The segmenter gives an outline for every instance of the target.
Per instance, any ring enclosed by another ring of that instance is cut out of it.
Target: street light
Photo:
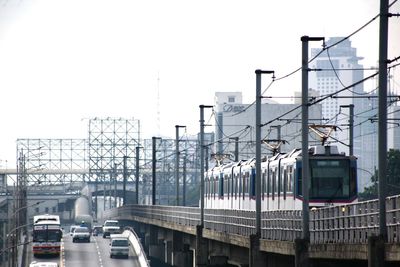
[[[13,218],[14,224],[15,222],[15,227],[8,232],[6,236],[5,243],[6,244],[8,244],[8,241],[10,236],[12,237],[11,242],[12,240],[11,245],[9,248],[11,248],[12,252],[12,266],[17,266],[17,258],[18,252],[17,254],[16,248],[21,244],[18,244],[19,239],[20,235],[20,229],[24,229],[24,233],[27,234],[27,226],[32,225],[26,222],[25,220],[25,223],[21,225],[20,224],[19,216],[17,216],[20,211],[26,209],[26,210],[30,207],[32,207],[44,202],[45,201],[37,201],[37,202],[21,207],[17,208],[10,217]],[[12,235],[13,232],[17,232],[16,233]],[[27,214],[27,212],[24,213]]]

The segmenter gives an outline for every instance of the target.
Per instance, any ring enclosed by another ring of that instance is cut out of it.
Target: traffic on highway
[[[91,233],[90,238],[78,239],[75,234],[75,242],[74,239],[74,235],[67,231],[70,229],[64,229],[62,237],[59,255],[33,255],[32,248],[29,250],[28,261],[31,267],[95,267],[116,266],[120,267],[129,266],[140,266],[136,256],[132,248],[128,243],[124,241],[122,235],[113,235],[105,237],[97,231]],[[82,227],[76,227],[73,233],[78,229],[78,231],[83,231]],[[123,246],[117,244],[122,244]]]

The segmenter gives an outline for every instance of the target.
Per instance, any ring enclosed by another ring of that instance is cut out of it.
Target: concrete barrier
[[[147,258],[139,238],[133,229],[129,227],[128,227],[124,230],[123,234],[127,236],[128,236],[129,242],[130,242],[135,253],[137,255],[140,266],[141,267],[150,267],[150,264]]]

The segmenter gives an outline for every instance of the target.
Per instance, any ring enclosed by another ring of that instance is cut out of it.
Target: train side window
[[[276,191],[276,177],[275,179],[276,174],[275,170],[272,170],[272,178],[271,176],[272,180],[271,178],[272,182],[272,189],[271,193],[272,197],[272,200],[274,200]]]
[[[262,199],[264,199],[264,196],[266,192],[266,172],[264,172],[266,171],[262,172]]]
[[[293,193],[293,170],[292,166],[288,166],[288,172],[287,189],[287,193]]]
[[[287,186],[288,179],[287,166],[285,166],[283,172],[283,196],[284,200],[286,200]]]
[[[242,194],[243,191],[242,187],[243,189],[243,175],[240,171],[238,178],[238,197],[240,198]]]
[[[267,197],[269,197],[271,190],[271,173],[268,169],[267,178]]]
[[[218,177],[215,177],[214,182],[214,189],[213,194],[214,192],[213,197],[215,198],[217,190],[218,190]]]
[[[278,187],[277,191],[278,195],[279,198],[282,194],[282,190],[283,190],[282,186],[283,176],[283,169],[284,168],[280,167],[277,177],[277,185]]]
[[[296,170],[297,177],[296,181],[297,179],[297,191],[299,196],[302,196],[302,168],[300,167],[299,166]]]
[[[243,199],[248,193],[248,172],[246,172],[243,177]]]

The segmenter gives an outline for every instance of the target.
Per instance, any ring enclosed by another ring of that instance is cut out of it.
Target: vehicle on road
[[[113,234],[111,235],[110,236],[110,258],[122,256],[121,257],[129,258],[129,241],[127,236],[122,234]]]
[[[88,228],[86,227],[76,227],[74,231],[72,236],[72,240],[73,242],[82,241],[90,242],[90,232]]]
[[[74,211],[74,223],[75,225],[86,226],[91,232],[93,222],[93,218],[91,214],[91,204],[89,199],[85,196],[81,196],[75,200]]]
[[[69,231],[70,236],[72,236],[74,231],[77,227],[80,227],[77,225],[71,225],[70,228],[70,233]]]
[[[58,263],[54,262],[42,262],[34,261],[30,263],[29,267],[57,267],[59,266]]]
[[[119,224],[120,223],[116,220],[106,220],[103,225],[103,238],[107,238],[106,237],[111,235],[112,234],[120,234],[121,232]]]
[[[38,215],[34,216],[33,220],[34,226],[33,224],[32,243],[32,252],[34,256],[39,255],[49,255],[47,254],[59,255],[60,253],[61,242],[62,234],[59,215],[43,214],[45,215]]]
[[[92,232],[93,236],[97,236],[104,233],[103,232],[102,226],[99,226],[97,225],[92,228]]]

